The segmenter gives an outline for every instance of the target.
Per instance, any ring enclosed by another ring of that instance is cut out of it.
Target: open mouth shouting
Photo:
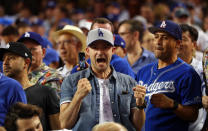
[[[104,58],[100,58],[102,57],[96,59],[96,63],[101,64],[103,64],[107,62],[108,61]]]

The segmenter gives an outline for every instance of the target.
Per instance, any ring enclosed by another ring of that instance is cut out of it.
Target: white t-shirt
[[[110,101],[109,90],[108,86],[109,84],[109,79],[101,79],[97,78],[98,80],[99,85],[100,89],[100,106],[99,119],[99,123],[110,122],[114,121],[113,120],[113,117],[111,105]]]

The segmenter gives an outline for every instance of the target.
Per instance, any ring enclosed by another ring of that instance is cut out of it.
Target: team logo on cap
[[[161,25],[159,26],[162,28],[166,28],[166,24],[165,21],[162,21]]]
[[[30,37],[30,34],[27,32],[25,32],[25,37]]]
[[[25,56],[28,57],[28,55],[29,54],[25,53]]]
[[[124,45],[123,41],[122,43],[121,41],[121,45]]]
[[[104,33],[99,29],[98,30],[98,35],[99,37],[103,37]]]

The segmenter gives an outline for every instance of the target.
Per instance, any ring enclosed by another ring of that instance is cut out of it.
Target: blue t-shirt
[[[112,55],[111,61],[110,63],[114,68],[116,71],[130,76],[135,79],[135,75],[129,64],[127,60],[118,56],[114,54],[115,55]],[[76,72],[77,72],[77,67],[79,66],[75,66],[72,70],[71,73],[72,74]],[[91,63],[90,59],[89,59],[86,61],[90,64]]]
[[[27,103],[26,96],[24,91],[21,85],[15,80],[5,76],[1,73],[0,74],[0,126],[3,126],[5,117],[11,105],[15,104],[16,102],[20,102]]]
[[[170,65],[160,69],[157,69],[158,62],[147,65],[140,70],[139,71],[136,77],[138,84],[146,87],[146,95],[145,99],[147,100],[147,106],[145,110],[146,114],[145,129],[145,131],[187,131],[188,129],[189,122],[181,119],[171,110],[169,109],[165,109],[155,108],[150,102],[151,97],[153,94],[157,94],[161,93],[164,94],[170,98],[173,99],[183,105],[190,105],[199,104],[201,107],[201,99],[202,93],[200,89],[201,87],[201,81],[199,76],[192,67],[180,59],[179,58],[176,62]]]
[[[134,73],[135,73],[136,75],[139,70],[140,69],[146,65],[157,61],[157,60],[152,52],[149,51],[143,48],[142,47],[143,51],[141,56],[131,67]],[[124,58],[128,63],[128,59],[126,55]]]

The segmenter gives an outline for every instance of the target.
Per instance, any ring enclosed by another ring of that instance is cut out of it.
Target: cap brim
[[[106,40],[102,39],[99,39],[95,40],[89,43],[88,46],[91,46],[94,42],[99,41],[104,41],[108,44],[112,46],[114,46],[114,44]]]
[[[69,33],[75,36],[81,41],[82,45],[82,51],[85,51],[86,47],[86,36],[83,34],[77,31],[73,30],[74,31],[70,30],[64,29],[66,30],[61,30],[54,33],[54,37],[56,40],[58,36],[63,33]]]

